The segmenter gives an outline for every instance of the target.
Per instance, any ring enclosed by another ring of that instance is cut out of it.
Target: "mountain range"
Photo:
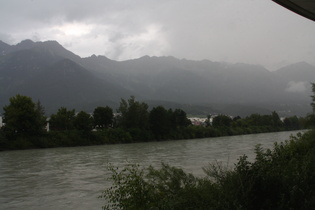
[[[15,45],[10,45],[0,41],[0,108],[7,104],[10,97],[20,94],[32,97],[34,101],[39,100],[45,108],[48,114],[56,112],[61,106],[91,112],[97,106],[110,106],[114,109],[118,107],[121,98],[128,99],[132,94],[139,100],[144,101],[151,106],[163,105],[167,108],[181,108],[191,115],[224,114],[245,116],[253,113],[268,114],[272,111],[276,111],[282,116],[290,116],[294,115],[303,116],[311,111],[311,83],[315,82],[315,66],[302,62],[293,64],[271,72],[262,66],[238,63],[213,62],[209,60],[194,61],[172,57],[153,57],[145,56],[137,59],[122,61],[116,61],[103,56],[93,56],[82,58],[66,49],[56,41],[34,42],[30,40],[25,40]]]

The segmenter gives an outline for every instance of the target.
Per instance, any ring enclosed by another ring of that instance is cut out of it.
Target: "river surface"
[[[104,201],[99,198],[103,189],[111,184],[107,179],[110,174],[107,169],[109,163],[115,166],[121,166],[131,163],[138,163],[142,166],[154,165],[158,167],[162,162],[181,167],[186,171],[198,176],[203,176],[202,168],[211,163],[218,161],[230,166],[237,162],[238,157],[245,154],[252,160],[254,159],[254,149],[255,145],[260,144],[265,148],[272,148],[274,142],[288,140],[291,134],[295,135],[298,132],[279,132],[277,133],[260,134],[226,137],[212,138],[158,142],[95,146],[86,147],[60,148],[36,150],[14,151],[0,152],[0,210],[15,209],[37,210],[76,209],[82,209],[86,210],[101,209]]]

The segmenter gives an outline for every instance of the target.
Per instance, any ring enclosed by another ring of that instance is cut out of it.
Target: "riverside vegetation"
[[[166,109],[162,106],[154,107],[149,112],[147,103],[136,101],[132,95],[128,100],[122,99],[117,110],[118,114],[115,118],[111,107],[96,107],[91,115],[81,110],[78,114],[74,109],[68,109],[62,106],[56,113],[51,115],[48,122],[43,107],[40,102],[34,103],[30,97],[19,95],[10,98],[10,104],[4,107],[3,121],[4,125],[0,131],[0,150],[43,148],[93,145],[157,141],[173,139],[186,139],[212,137],[235,135],[303,129],[309,126],[309,122],[313,115],[310,115],[305,118],[293,116],[288,117],[281,121],[277,113],[273,112],[269,115],[253,114],[245,118],[237,117],[233,118],[223,115],[219,115],[213,118],[212,124],[210,122],[210,114],[203,126],[193,126],[184,111],[180,109]],[[49,121],[49,132],[45,128]]]
[[[265,150],[257,145],[256,150],[256,159],[252,162],[248,161],[246,156],[241,156],[234,168],[226,168],[218,163],[212,164],[204,168],[205,177],[196,177],[180,169],[163,163],[159,169],[151,167],[145,168],[138,165],[130,165],[120,169],[110,166],[112,174],[111,178],[113,185],[102,193],[101,197],[106,200],[102,209],[227,209],[315,209],[315,130],[311,130],[306,133],[279,144],[275,144],[274,148]],[[63,107],[59,109],[57,113],[50,116],[50,132],[45,131],[46,119],[43,108],[39,102],[35,103],[27,96],[16,95],[10,99],[10,104],[4,107],[4,125],[0,132],[0,143],[1,149],[21,149],[66,146],[95,145],[109,143],[125,143],[141,141],[186,138],[198,138],[211,136],[232,135],[298,129],[313,125],[315,121],[314,113],[305,118],[289,117],[282,122],[275,111],[270,115],[262,115],[254,114],[243,119],[238,117],[232,119],[228,116],[220,115],[214,118],[212,124],[207,120],[205,127],[192,126],[187,119],[185,111],[179,110],[167,110],[160,106],[148,111],[148,107],[145,103],[137,102],[133,96],[127,101],[122,99],[117,111],[121,114],[114,119],[111,107],[97,107],[94,111],[92,116],[82,111],[76,114],[74,110],[69,110]],[[315,111],[315,103],[312,103],[313,109]],[[92,131],[93,127],[97,131]],[[315,88],[313,84],[313,93]]]
[[[230,209],[248,210],[265,209],[279,210],[288,209],[304,210],[315,209],[315,127],[302,135],[301,133],[287,141],[280,143],[275,143],[273,148],[265,150],[261,146],[257,145],[255,149],[256,157],[254,161],[250,162],[245,155],[241,156],[233,168],[224,167],[219,163],[209,164],[209,166],[204,168],[205,173],[204,177],[197,177],[178,168],[163,163],[159,169],[152,167],[144,168],[134,164],[121,169],[110,166],[112,186],[106,189],[100,197],[106,200],[103,209],[140,210],[144,209],[175,210],[198,209],[202,210],[211,209],[223,210]],[[313,103],[311,104],[313,108],[313,114],[308,115],[308,122],[310,125],[315,124],[315,86],[313,83]]]
[[[112,186],[104,191],[101,197],[107,200],[102,209],[123,209],[134,210],[157,209],[161,210],[216,209],[220,210],[233,209],[245,210],[268,209],[289,209],[304,210],[315,209],[315,129],[293,138],[283,143],[275,144],[273,149],[264,150],[259,146],[256,147],[256,159],[252,162],[248,161],[245,155],[240,157],[237,164],[232,168],[223,167],[220,163],[211,164],[204,168],[205,175],[202,177],[197,177],[191,174],[185,172],[181,169],[163,163],[159,169],[151,167],[145,168],[138,165],[129,165],[122,169],[116,168],[110,165]]]

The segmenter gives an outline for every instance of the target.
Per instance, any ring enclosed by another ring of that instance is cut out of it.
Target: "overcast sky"
[[[37,41],[55,40],[69,50],[82,57],[86,57],[93,54],[102,55],[115,60],[124,60],[138,58],[145,55],[154,56],[174,56],[181,59],[223,61],[234,63],[238,62],[263,65],[269,69],[275,69],[284,65],[301,61],[305,61],[315,65],[315,22],[306,19],[278,5],[270,0],[53,0],[1,0],[0,13],[0,40],[10,44],[16,44],[25,39],[31,39]]]

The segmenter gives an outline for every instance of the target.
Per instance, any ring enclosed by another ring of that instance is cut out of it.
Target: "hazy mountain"
[[[48,64],[46,65],[51,65],[51,64],[66,58],[74,61],[80,64],[81,60],[80,56],[76,55],[70,51],[67,50],[56,41],[34,42],[30,40],[25,40],[15,45],[14,45],[7,47],[3,51],[2,55],[11,57],[12,54],[21,52],[36,53],[41,54],[40,57],[36,56],[35,55],[33,59],[44,59],[44,62]],[[0,50],[1,48],[1,43],[0,45]]]
[[[119,101],[121,97],[129,97],[132,93],[115,84],[110,77],[100,79],[82,66],[72,60],[81,61],[81,58],[66,50],[55,41],[33,44],[27,41],[27,44],[18,44],[18,47],[15,46],[11,47],[11,51],[0,57],[0,95],[2,99],[1,106],[8,103],[8,98],[17,94],[22,94],[30,96],[35,100],[40,100],[48,112],[55,112],[59,107],[64,106],[71,108],[78,108],[87,110],[91,110],[89,103],[95,106],[104,104],[115,105]],[[15,50],[19,48],[22,50]]]
[[[6,52],[11,46],[7,44],[0,40],[0,53],[1,55],[5,54],[5,50]]]
[[[131,95],[135,95],[137,99],[147,101],[151,106],[160,104],[172,108],[180,107],[190,113],[196,114],[215,113],[223,113],[244,116],[253,113],[266,113],[274,110],[279,111],[283,115],[304,115],[311,111],[310,103],[311,87],[310,83],[315,81],[315,67],[303,62],[291,65],[272,72],[261,66],[245,64],[233,64],[221,62],[213,62],[208,60],[194,61],[169,57],[152,57],[146,56],[136,59],[119,62],[100,56],[93,55],[86,58],[82,58],[67,50],[55,41],[39,42],[34,42],[30,40],[26,40],[12,46],[0,41],[0,94],[0,107],[8,103],[8,98],[18,93],[31,96],[35,100],[40,100],[49,112],[53,112],[62,106],[90,111],[99,105],[109,105],[113,107],[117,107],[121,98],[127,98]]]
[[[122,97],[126,98],[130,96],[130,92],[113,83],[110,79],[100,79],[96,77],[93,74],[69,59],[65,59],[56,63],[45,72],[39,74],[22,87],[25,94],[44,101],[44,105],[50,109],[57,107],[65,106],[70,108],[83,109],[94,111],[87,105],[92,104],[102,104],[106,102],[108,104],[115,104]]]
[[[286,66],[274,72],[275,74],[279,75],[284,79],[287,81],[301,81],[310,82],[314,81],[315,73],[314,68],[315,70],[315,67],[305,62],[300,62],[290,65]]]

